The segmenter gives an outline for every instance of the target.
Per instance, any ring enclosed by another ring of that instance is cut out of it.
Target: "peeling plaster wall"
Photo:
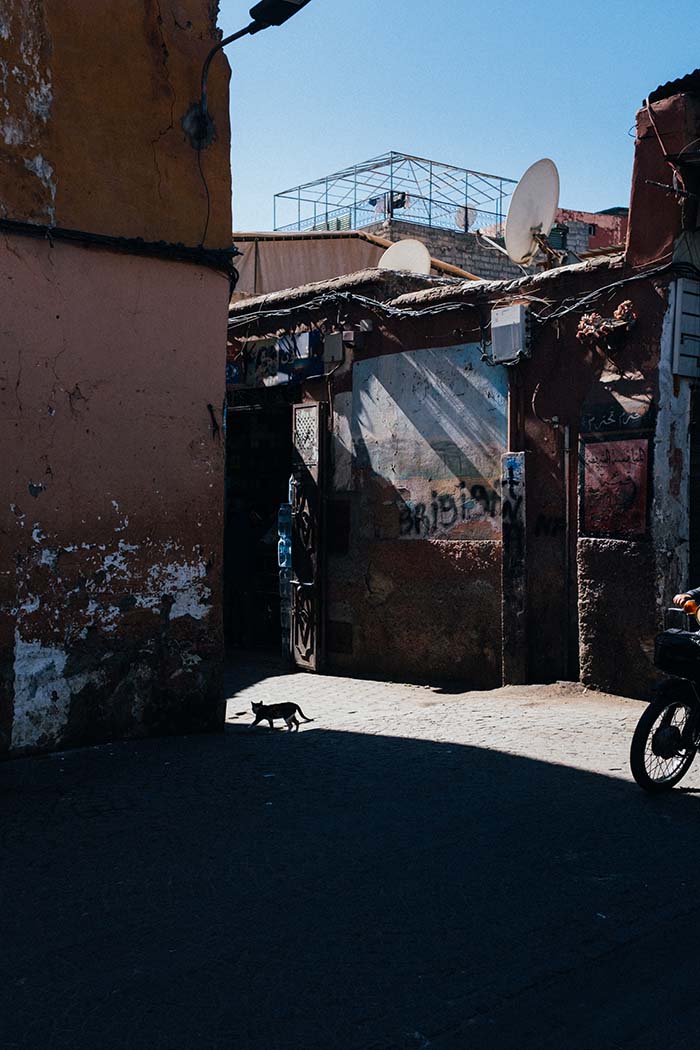
[[[675,300],[676,286],[672,284],[669,290],[669,300],[661,335],[659,369],[659,402],[654,450],[655,474],[654,500],[652,506],[652,530],[656,555],[657,605],[660,614],[671,604],[673,596],[688,586],[695,586],[694,581],[689,581],[690,404],[691,386],[689,380],[684,378],[675,379],[672,372]]]
[[[155,732],[203,729],[220,724],[222,650],[220,589],[223,486],[220,407],[223,402],[228,280],[216,272],[185,263],[0,232],[0,427],[4,467],[0,483],[0,752],[51,748]],[[227,59],[219,54],[211,66],[209,106],[216,128],[215,140],[198,158],[180,123],[199,95],[202,64],[219,36],[213,0],[99,0],[0,0],[0,218],[117,237],[226,248],[232,243]]]
[[[22,217],[43,223],[54,223],[56,218],[55,206],[56,188],[53,168],[45,155],[49,141],[54,95],[53,76],[51,67],[52,45],[46,22],[44,0],[10,0],[0,8],[0,152],[3,162],[0,172],[3,192],[0,196],[0,214],[14,218]]]
[[[506,446],[507,381],[505,368],[483,364],[478,343],[464,346],[419,350],[356,362],[354,367],[352,433],[356,468],[366,499],[376,504],[366,516],[369,535],[378,538],[501,539],[500,457]]]
[[[214,272],[192,266],[13,237],[0,238],[0,287],[5,305],[0,323],[0,443],[7,453],[0,491],[0,711],[0,746],[14,750],[51,748],[139,734],[211,727],[217,724],[221,691],[220,585],[222,532],[223,451],[206,406],[222,404],[228,280]]]
[[[506,445],[506,370],[484,365],[478,344],[396,351],[403,345],[384,341],[376,348],[388,352],[354,361],[351,391],[338,392],[334,399],[334,493],[350,507],[349,548],[346,555],[330,555],[328,577],[328,647],[330,662],[338,668],[399,678],[462,678],[481,688],[500,684],[501,541],[500,457]]]

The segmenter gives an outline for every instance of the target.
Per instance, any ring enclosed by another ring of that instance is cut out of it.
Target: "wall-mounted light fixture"
[[[235,33],[223,39],[210,51],[203,65],[201,80],[201,93],[199,101],[194,103],[182,119],[182,125],[193,147],[200,150],[209,146],[214,137],[215,130],[213,121],[208,111],[208,77],[211,63],[216,54],[229,44],[246,35],[252,35],[268,27],[281,25],[307,4],[310,0],[261,0],[250,9],[251,21],[249,25]]]

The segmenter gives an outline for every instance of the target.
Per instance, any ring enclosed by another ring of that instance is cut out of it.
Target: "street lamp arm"
[[[249,25],[233,34],[221,40],[209,53],[206,58],[202,69],[201,84],[200,107],[202,113],[206,114],[208,110],[208,76],[211,63],[216,54],[231,43],[247,35],[254,33],[263,27],[253,20]]]
[[[208,111],[208,78],[212,61],[218,52],[231,43],[245,36],[254,34],[266,28],[281,25],[309,3],[309,0],[260,0],[250,10],[251,22],[241,30],[222,39],[209,52],[202,67],[200,98],[198,102],[194,102],[182,119],[182,126],[193,148],[200,151],[212,142],[215,132],[214,125]]]

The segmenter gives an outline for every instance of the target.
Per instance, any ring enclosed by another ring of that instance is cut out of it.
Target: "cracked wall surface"
[[[23,237],[8,225],[0,233],[0,428],[4,467],[0,480],[0,753],[48,749],[135,735],[211,728],[220,724],[222,641],[220,619],[223,453],[208,407],[222,405],[229,282],[224,275],[197,265],[110,251],[83,243]],[[220,54],[212,64],[209,99],[217,137],[200,158],[179,123],[199,94],[202,64],[218,38],[217,5],[209,0],[105,0],[94,6],[79,0],[3,0],[0,4],[0,219],[118,237],[225,248],[231,243],[227,59]]]
[[[228,97],[229,65],[222,53],[212,63],[209,85],[210,108],[216,127],[216,139],[199,158],[187,140],[179,122],[199,95],[202,63],[220,36],[216,26],[216,5],[206,0],[147,0],[137,3],[109,0],[87,5],[83,0],[2,0],[0,16],[0,216],[98,233],[199,245],[205,235],[209,247],[227,247],[231,240],[231,212]]]
[[[225,277],[204,268],[4,235],[0,239],[0,286],[6,305],[0,324],[3,354],[0,370],[0,443],[8,452],[0,486],[0,750],[46,749],[131,735],[214,727],[219,715],[221,656],[220,598],[223,450],[207,408],[222,401],[228,285]]]

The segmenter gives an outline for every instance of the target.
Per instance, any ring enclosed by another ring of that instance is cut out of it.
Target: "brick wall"
[[[434,258],[459,267],[486,279],[508,279],[522,276],[523,270],[511,262],[506,255],[484,246],[478,242],[476,235],[404,222],[393,219],[368,227],[367,231],[394,241],[411,237],[415,238],[425,243]]]

